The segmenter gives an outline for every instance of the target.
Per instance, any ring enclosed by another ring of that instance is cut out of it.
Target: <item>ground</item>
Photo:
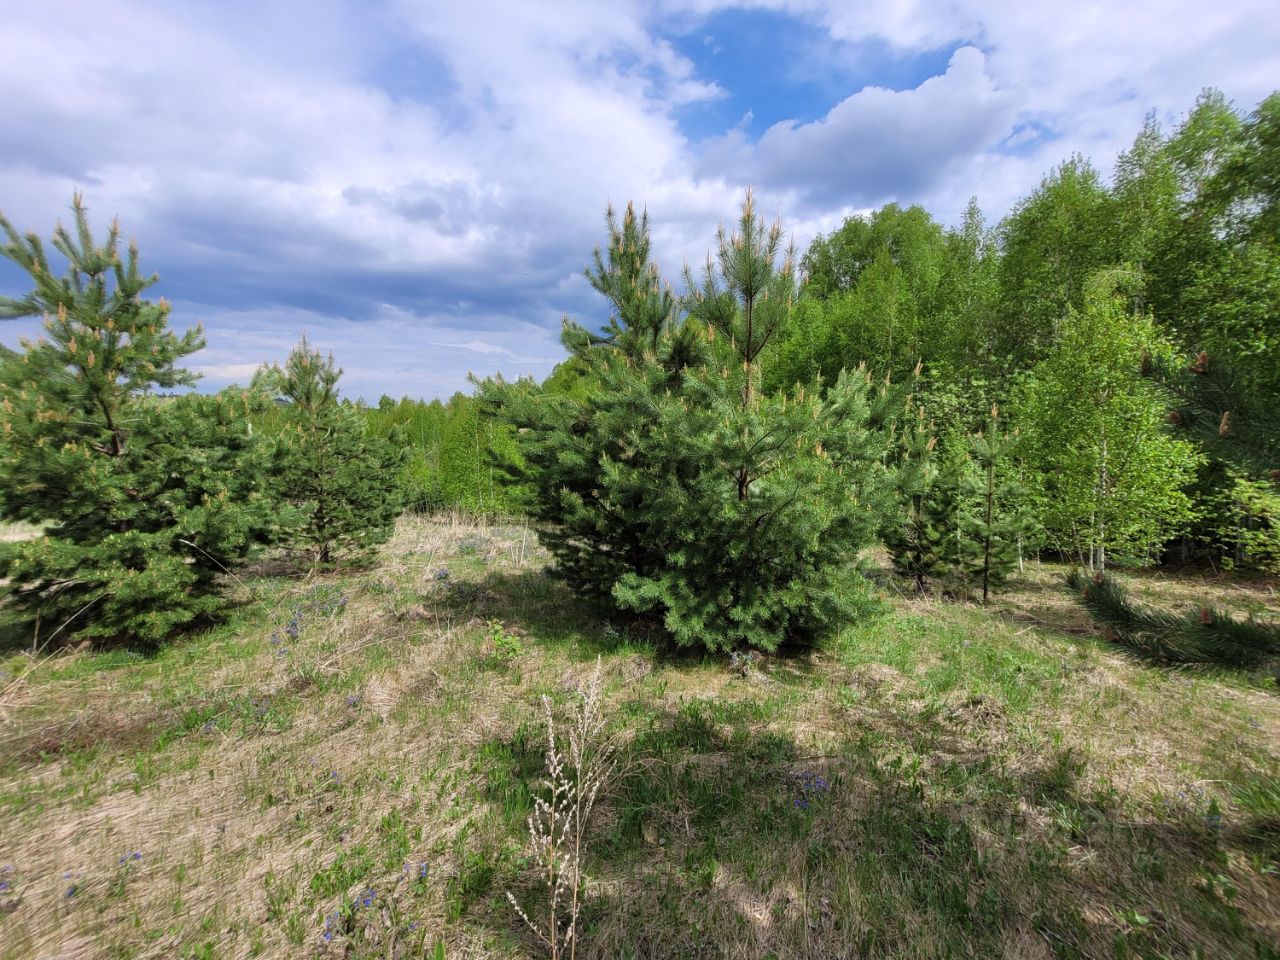
[[[374,568],[342,576],[297,579],[259,571],[236,586],[244,601],[227,624],[146,655],[120,650],[5,654],[0,690],[0,957],[538,957],[542,952],[505,897],[509,890],[532,912],[542,904],[525,821],[543,769],[542,697],[563,717],[599,659],[618,764],[591,822],[581,957],[859,958],[864,957],[1280,957],[1280,698],[1273,678],[1236,672],[1175,672],[1128,659],[1102,642],[1058,583],[1062,569],[1035,564],[989,607],[954,599],[919,599],[887,579],[884,615],[847,628],[816,651],[731,664],[724,657],[675,656],[580,600],[545,574],[545,556],[524,528],[406,518]],[[1200,602],[1277,616],[1275,584],[1218,578],[1143,577],[1129,581],[1152,602]]]

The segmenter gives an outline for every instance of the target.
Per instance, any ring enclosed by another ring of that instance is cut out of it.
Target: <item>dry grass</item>
[[[581,951],[588,957],[955,957],[1266,956],[1280,940],[1280,698],[1266,677],[1155,670],[1106,648],[1044,567],[988,607],[905,596],[881,620],[852,628],[810,657],[770,658],[741,676],[721,661],[672,656],[609,625],[541,573],[545,556],[524,528],[406,518],[374,570],[305,582],[261,575],[236,622],[145,658],[118,652],[65,651],[30,674],[26,654],[9,657],[0,730],[0,882],[0,957],[433,957],[524,957],[538,953],[502,895],[538,896],[523,825],[541,768],[540,697],[562,707],[602,655],[609,714],[619,741],[619,772],[602,798],[588,854]],[[1144,578],[1148,601],[1179,603],[1210,595],[1222,606],[1276,612],[1273,584]],[[296,638],[285,628],[301,612]]]

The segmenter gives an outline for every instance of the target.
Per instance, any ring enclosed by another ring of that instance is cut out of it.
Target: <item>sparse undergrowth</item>
[[[1129,661],[1101,643],[1046,566],[987,607],[920,599],[897,600],[882,620],[846,632],[806,658],[668,658],[644,635],[609,621],[543,575],[545,557],[524,529],[405,518],[378,568],[342,579],[296,581],[259,577],[233,622],[145,657],[123,651],[67,652],[38,665],[12,651],[0,665],[0,957],[537,957],[538,945],[505,898],[536,905],[540,886],[525,827],[543,769],[543,695],[562,710],[602,657],[605,713],[617,744],[617,770],[599,801],[586,850],[580,957],[1276,957],[1280,934],[1280,702],[1273,682],[1237,672],[1171,672]],[[1147,579],[1137,585],[1144,599],[1210,593],[1223,608],[1277,610],[1268,584],[1205,585]]]

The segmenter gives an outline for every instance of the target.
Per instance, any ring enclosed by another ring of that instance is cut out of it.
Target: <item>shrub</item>
[[[746,646],[772,651],[787,639],[806,640],[854,611],[846,582],[858,579],[852,565],[859,550],[873,542],[887,498],[890,473],[884,464],[891,423],[901,406],[901,395],[862,372],[843,373],[825,392],[810,383],[772,396],[761,391],[761,357],[790,318],[796,289],[792,256],[779,260],[781,228],[764,229],[748,196],[736,234],[720,234],[718,256],[686,301],[687,317],[649,259],[647,220],[629,207],[620,225],[609,212],[609,253],[597,253],[587,279],[612,302],[615,313],[599,335],[568,323],[562,339],[591,389],[562,391],[497,380],[481,384],[480,398],[512,426],[520,461],[506,460],[506,471],[530,489],[530,514],[562,577],[582,590],[609,597],[621,607],[659,619],[678,644],[717,650]]]
[[[79,195],[73,202],[77,233],[58,226],[52,242],[71,264],[65,277],[54,276],[38,236],[20,237],[4,217],[0,223],[9,240],[0,251],[28,272],[35,289],[23,300],[0,299],[0,317],[43,315],[45,335],[0,360],[0,484],[8,492],[1,508],[4,518],[43,525],[45,536],[6,547],[0,558],[0,575],[11,579],[10,595],[18,610],[48,639],[66,633],[159,642],[176,629],[218,612],[224,604],[220,576],[277,534],[282,519],[261,490],[264,451],[249,431],[246,397],[234,390],[215,397],[150,398],[147,390],[191,384],[195,378],[175,363],[204,345],[199,327],[180,337],[167,329],[169,305],[142,300],[141,293],[157,279],[139,274],[136,247],[122,261],[118,253],[118,226],[113,224],[104,246],[95,245]]]
[[[326,358],[310,347],[304,337],[291,353],[284,368],[281,391],[290,402],[284,412],[284,427],[280,436],[275,475],[281,497],[292,503],[301,517],[292,543],[323,565],[340,559],[357,559],[390,537],[402,508],[399,474],[404,456],[395,436],[384,438],[370,433],[366,418],[356,408],[337,399],[337,383],[342,371],[335,367],[332,355]]]

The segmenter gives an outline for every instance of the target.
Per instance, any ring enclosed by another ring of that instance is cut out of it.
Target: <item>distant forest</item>
[[[1068,556],[1109,548],[1118,559],[1133,563],[1197,560],[1280,570],[1280,501],[1269,478],[1196,445],[1176,429],[1177,406],[1141,374],[1144,362],[1200,355],[1229,381],[1234,402],[1273,403],[1280,387],[1280,96],[1272,95],[1249,114],[1235,108],[1218,92],[1207,90],[1177,127],[1165,130],[1150,117],[1105,180],[1087,157],[1069,156],[999,222],[987,224],[974,197],[958,227],[943,227],[924,207],[890,204],[814,240],[799,259],[801,290],[789,325],[760,357],[766,390],[777,391],[865,363],[877,377],[915,382],[914,397],[946,458],[998,408],[1003,427],[1016,433],[1018,469],[1045,547]],[[414,449],[402,472],[406,503],[420,511],[448,507],[491,513],[518,512],[522,498],[493,471],[492,460],[510,447],[510,432],[487,416],[475,399],[459,393],[444,403],[386,398],[366,413],[378,433],[400,424]],[[544,387],[551,390],[583,389],[572,358],[557,368]],[[1109,439],[1107,490],[1099,489],[1103,437]],[[1109,513],[1108,532],[1098,534],[1100,513]]]

